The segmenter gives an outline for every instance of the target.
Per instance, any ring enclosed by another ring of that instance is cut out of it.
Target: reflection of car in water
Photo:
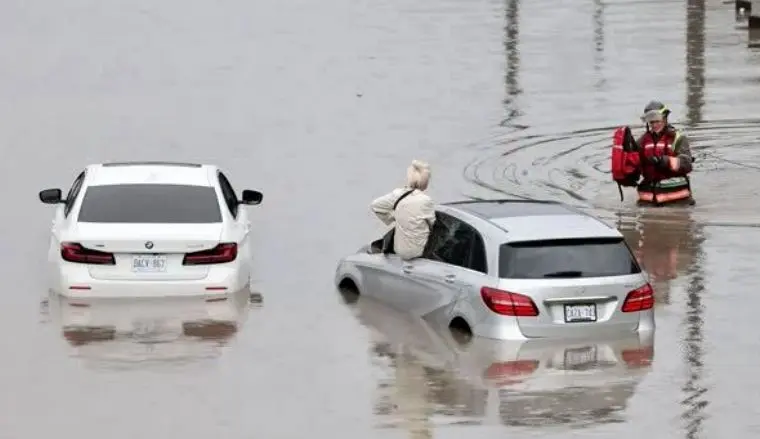
[[[85,301],[52,294],[49,309],[54,321],[61,329],[62,335],[75,350],[74,356],[84,359],[88,364],[96,363],[113,367],[139,363],[143,366],[147,363],[186,363],[219,356],[222,345],[234,335],[246,319],[248,298],[244,291],[219,297],[213,302],[206,302],[203,298],[181,297],[148,299],[142,298],[95,299]]]
[[[385,424],[423,427],[431,425],[458,423],[477,424],[485,421],[488,406],[497,401],[502,425],[545,425],[552,424],[573,425],[610,422],[619,418],[641,379],[649,372],[654,355],[653,334],[569,341],[547,340],[507,341],[475,337],[464,340],[441,325],[395,310],[368,297],[355,298],[352,305],[358,320],[373,331],[375,357],[389,376],[381,386],[384,397],[376,412]]]
[[[649,275],[656,293],[656,301],[670,303],[670,283],[692,264],[702,239],[702,234],[698,224],[693,221],[691,209],[686,207],[674,207],[670,208],[640,208],[634,214],[633,223],[624,222],[619,218],[618,223],[618,228],[624,236],[638,261]]]

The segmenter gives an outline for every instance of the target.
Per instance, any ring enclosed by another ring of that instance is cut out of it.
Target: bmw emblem
[[[146,242],[145,243],[145,248],[148,249],[152,249],[154,245],[152,241],[148,241]]]

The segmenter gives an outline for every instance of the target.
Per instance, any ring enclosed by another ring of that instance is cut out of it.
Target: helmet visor
[[[650,110],[646,112],[645,112],[643,116],[641,117],[642,121],[646,123],[650,123],[664,120],[664,116],[662,112],[659,110]]]

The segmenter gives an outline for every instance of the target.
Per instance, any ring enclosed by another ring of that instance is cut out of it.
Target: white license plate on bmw
[[[564,308],[565,318],[565,322],[571,323],[576,322],[595,322],[597,319],[597,311],[596,304],[566,304]]]
[[[147,272],[151,273],[160,272],[166,272],[167,260],[166,256],[156,255],[133,255],[132,260],[132,271],[137,272]]]

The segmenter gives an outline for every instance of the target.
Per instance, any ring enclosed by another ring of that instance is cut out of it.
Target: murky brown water
[[[83,0],[42,4],[9,0],[0,12],[0,144],[8,159],[2,161],[5,206],[2,224],[4,294],[0,294],[0,389],[0,438],[39,438],[63,434],[86,438],[178,437],[279,438],[334,436],[380,437],[565,437],[574,426],[579,437],[747,437],[760,429],[753,417],[758,405],[754,320],[754,247],[760,239],[755,179],[760,171],[760,99],[760,53],[746,49],[746,30],[736,29],[733,7],[718,1],[583,1],[561,6],[552,0],[409,3],[358,0],[225,2],[98,2]],[[337,259],[371,239],[382,228],[367,211],[367,202],[401,180],[408,161],[419,156],[434,165],[433,195],[441,201],[468,196],[491,197],[509,195],[557,198],[590,209],[620,226],[655,279],[659,302],[653,362],[648,364],[647,348],[620,341],[600,341],[591,347],[480,345],[465,349],[430,328],[365,303],[347,307],[334,292],[332,277]],[[242,314],[237,334],[224,327],[192,327],[159,343],[144,343],[139,336],[99,334],[105,341],[93,342],[62,333],[60,323],[80,311],[54,301],[39,310],[46,291],[42,276],[51,211],[36,200],[41,187],[68,186],[85,163],[136,158],[212,161],[228,170],[234,187],[263,189],[265,204],[252,211],[257,228],[256,289],[265,297],[262,305],[237,304]],[[622,205],[606,173],[611,128],[624,123],[636,125],[643,105],[654,97],[670,104],[676,122],[689,130],[699,159],[693,179],[698,205],[692,210],[635,210],[631,192]],[[578,370],[566,372],[570,352]],[[536,370],[530,354],[544,359]]]

